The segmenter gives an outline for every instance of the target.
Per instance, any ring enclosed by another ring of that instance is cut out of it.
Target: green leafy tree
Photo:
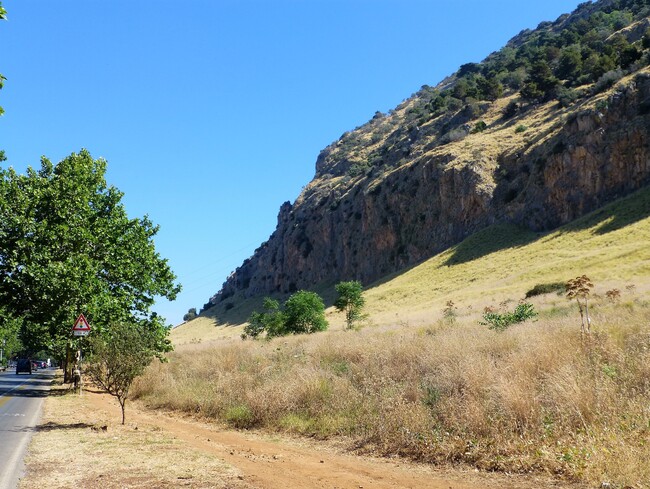
[[[532,66],[525,84],[521,91],[522,97],[530,101],[537,102],[549,101],[555,94],[555,89],[559,81],[553,74],[547,62],[543,61],[537,61]]]
[[[298,291],[289,297],[281,310],[279,302],[268,297],[264,299],[264,312],[253,312],[250,317],[242,335],[242,340],[249,337],[256,338],[265,332],[267,338],[270,338],[292,334],[311,333],[326,330],[328,325],[325,317],[323,300],[317,293],[306,291]]]
[[[576,81],[581,74],[582,66],[582,58],[579,50],[575,47],[571,47],[562,51],[559,61],[558,67],[556,71],[557,75],[560,79],[568,80],[572,82]]]
[[[3,351],[3,356],[1,360],[0,365],[6,365],[8,359],[20,352],[23,348],[19,336],[22,325],[22,321],[19,319],[12,318],[10,314],[7,314],[4,308],[0,307],[0,347]]]
[[[31,351],[49,350],[58,361],[66,363],[66,351],[76,346],[70,336],[71,327],[78,314],[83,312],[93,327],[101,328],[117,322],[136,323],[143,320],[152,320],[155,314],[150,310],[157,295],[173,300],[180,289],[168,264],[155,250],[153,239],[159,230],[147,217],[132,219],[128,217],[121,200],[124,195],[114,187],[108,187],[105,180],[106,162],[101,159],[95,160],[84,150],[66,158],[56,165],[43,158],[39,172],[29,167],[25,175],[19,175],[11,167],[7,170],[0,169],[0,303],[13,318],[22,318],[23,326],[20,336],[25,347]]]
[[[281,336],[285,334],[284,325],[285,320],[278,301],[267,297],[263,301],[264,312],[260,312],[254,311],[249,318],[248,323],[244,329],[243,339],[249,337],[256,338],[263,333],[266,332],[268,339],[277,336]]]
[[[362,313],[365,302],[363,295],[363,289],[362,284],[358,281],[348,281],[346,282],[341,282],[334,287],[338,295],[334,305],[337,310],[345,313],[347,328],[351,329],[356,321],[362,318]]]
[[[122,424],[125,424],[125,405],[128,398],[131,386],[135,378],[143,373],[145,368],[156,358],[164,362],[164,354],[172,350],[171,344],[167,338],[166,329],[158,317],[136,323],[121,322],[112,324],[105,330],[92,335],[89,339],[90,352],[87,356],[84,371],[97,386],[117,399],[120,405],[122,413]]]
[[[314,292],[301,290],[291,295],[284,305],[284,315],[285,317],[284,328],[286,332],[295,334],[302,333],[310,333],[327,330],[328,324],[325,317],[325,307],[322,298]]]

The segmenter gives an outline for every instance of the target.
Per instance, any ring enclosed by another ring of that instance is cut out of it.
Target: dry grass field
[[[169,363],[153,365],[137,385],[134,393],[152,407],[183,411],[227,423],[236,428],[261,428],[322,438],[342,437],[355,452],[408,456],[414,460],[444,465],[464,464],[490,471],[551,474],[562,479],[621,487],[650,488],[650,334],[650,190],[645,190],[551,233],[541,235],[505,226],[491,228],[418,266],[366,288],[368,320],[357,330],[343,330],[342,319],[331,310],[332,328],[324,333],[259,341],[239,340],[240,325],[216,326],[204,317],[173,332],[177,348]],[[530,298],[540,316],[497,333],[480,324],[484,307],[510,311],[533,285],[561,282],[586,273],[595,283],[591,304],[594,333],[581,337],[577,306],[555,292]],[[619,289],[619,300],[607,299],[607,290]],[[178,341],[192,332],[196,333],[193,341]],[[448,300],[455,305],[443,313]]]

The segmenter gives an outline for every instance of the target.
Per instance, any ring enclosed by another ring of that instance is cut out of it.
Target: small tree
[[[362,318],[362,311],[365,304],[365,300],[362,294],[363,290],[362,284],[358,281],[350,281],[346,282],[341,282],[334,287],[338,296],[334,304],[337,310],[345,313],[347,328],[351,329],[356,321]]]
[[[325,316],[325,307],[322,298],[314,292],[301,290],[295,293],[285,302],[284,309],[284,329],[286,334],[309,333],[326,330],[328,326]]]
[[[117,323],[111,326],[109,330],[103,331],[89,338],[91,352],[88,356],[85,371],[96,385],[105,392],[117,398],[122,412],[122,424],[125,424],[125,405],[133,381],[137,376],[141,375],[154,358],[164,361],[164,353],[171,351],[172,347],[170,342],[166,337],[169,329],[160,326],[157,316],[155,319],[134,324],[124,323]]]
[[[284,316],[280,308],[279,302],[266,296],[264,300],[263,305],[265,312],[261,312],[254,311],[248,319],[249,324],[244,327],[244,332],[242,335],[242,339],[249,337],[256,338],[261,334],[266,331],[268,338],[285,334],[284,329]]]
[[[291,295],[281,311],[279,302],[267,297],[264,301],[265,312],[260,313],[256,311],[252,313],[248,320],[249,324],[245,326],[242,340],[249,337],[256,338],[266,331],[266,337],[270,338],[292,334],[311,333],[325,330],[328,326],[324,312],[325,308],[322,298],[316,293],[302,290]]]
[[[567,297],[570,301],[574,299],[577,301],[581,318],[581,333],[585,332],[590,333],[591,321],[589,314],[588,303],[590,292],[594,285],[586,275],[583,275],[568,281],[566,285]]]

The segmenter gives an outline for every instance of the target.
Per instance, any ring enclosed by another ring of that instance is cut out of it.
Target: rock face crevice
[[[609,94],[600,94],[600,102],[587,104],[560,113],[549,107],[530,108],[528,117],[537,109],[556,114],[552,124],[541,125],[516,143],[502,144],[513,139],[513,126],[496,117],[487,133],[454,142],[440,137],[440,127],[403,127],[398,118],[408,107],[408,101],[389,115],[378,114],[369,123],[344,136],[321,152],[316,163],[316,176],[293,204],[286,202],[279,209],[277,230],[231,275],[206,307],[234,296],[245,297],[288,293],[319,284],[355,279],[366,284],[421,261],[453,245],[473,233],[495,223],[513,223],[537,231],[548,230],[571,221],[611,201],[650,184],[650,72],[646,69],[618,84]]]

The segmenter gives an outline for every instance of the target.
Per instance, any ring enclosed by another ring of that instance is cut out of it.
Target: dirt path
[[[199,450],[222,460],[236,469],[240,481],[253,488],[276,489],[305,489],[312,488],[345,489],[375,488],[379,489],[408,488],[454,489],[569,487],[538,478],[509,477],[505,475],[483,474],[472,472],[442,472],[426,466],[409,463],[402,460],[378,459],[356,456],[340,452],[332,447],[310,442],[231,431],[224,431],[212,425],[146,410],[130,403],[127,407],[127,423],[141,428],[161,430]],[[120,416],[119,405],[108,396],[90,392],[86,400],[94,409],[108,411],[110,416],[117,420]]]

